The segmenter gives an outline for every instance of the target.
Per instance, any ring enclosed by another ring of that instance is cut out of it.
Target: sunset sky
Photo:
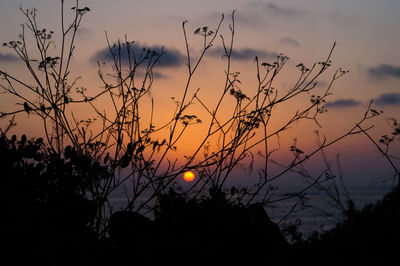
[[[258,56],[263,63],[273,61],[277,54],[282,53],[290,57],[279,83],[283,90],[290,89],[298,62],[308,66],[325,59],[336,40],[337,44],[332,57],[333,63],[332,69],[321,80],[322,85],[327,84],[334,70],[340,67],[351,71],[337,81],[327,104],[328,112],[321,121],[323,128],[319,130],[330,138],[337,137],[362,117],[370,100],[375,99],[374,108],[385,112],[372,122],[377,126],[372,132],[375,137],[392,132],[384,119],[391,117],[400,118],[400,15],[400,2],[396,0],[299,0],[295,1],[283,0],[276,1],[246,0],[204,0],[200,1],[186,0],[151,0],[143,1],[121,0],[80,0],[80,7],[88,6],[91,10],[84,18],[78,36],[76,51],[72,68],[75,76],[82,76],[81,85],[87,87],[89,92],[98,90],[101,85],[97,76],[97,60],[107,61],[105,31],[111,42],[126,37],[140,47],[165,48],[167,53],[162,64],[157,68],[153,94],[157,110],[163,114],[164,106],[171,107],[170,96],[180,97],[184,88],[186,75],[185,60],[185,46],[181,22],[188,20],[187,29],[190,46],[195,57],[200,52],[201,41],[192,34],[196,28],[206,26],[214,30],[223,13],[225,17],[220,32],[229,38],[230,15],[235,9],[235,45],[232,70],[241,72],[242,91],[250,90],[256,83],[254,57]],[[352,136],[328,151],[333,161],[337,153],[341,154],[345,176],[350,180],[360,182],[378,182],[390,172],[390,168],[364,136]],[[24,9],[38,8],[38,23],[58,34],[60,24],[60,1],[48,0],[0,0],[0,43],[14,40],[20,32],[20,25],[25,20],[19,9],[20,3]],[[200,88],[199,96],[212,102],[224,76],[224,62],[221,58],[221,43],[219,38],[215,46],[211,49],[197,75],[191,93]],[[294,136],[305,150],[315,147],[314,127],[307,124],[292,131],[285,143],[289,146]],[[0,46],[0,70],[25,75],[9,49]],[[19,108],[2,95],[0,99],[0,111]],[[34,124],[26,121],[27,115],[23,114],[16,119],[20,126],[25,123],[35,133]],[[66,1],[66,11],[69,12],[75,1]],[[191,140],[186,140],[184,150],[192,145]],[[281,148],[288,150],[288,146]]]

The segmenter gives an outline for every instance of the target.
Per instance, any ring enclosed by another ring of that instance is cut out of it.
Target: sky
[[[136,1],[126,0],[88,0],[79,2],[81,7],[88,6],[91,10],[83,19],[77,42],[72,68],[75,75],[82,75],[80,82],[90,92],[98,90],[101,84],[97,76],[97,60],[108,61],[105,31],[111,42],[127,37],[139,47],[165,48],[167,52],[163,62],[156,70],[155,91],[156,111],[160,112],[160,121],[166,118],[164,110],[171,108],[170,96],[180,96],[185,84],[186,71],[185,64],[185,45],[181,22],[186,21],[189,43],[194,55],[199,55],[201,43],[192,33],[196,28],[206,26],[214,29],[224,13],[225,19],[220,32],[228,37],[231,12],[235,9],[235,47],[232,69],[241,72],[242,88],[251,89],[255,84],[255,70],[254,57],[258,56],[261,60],[272,61],[276,54],[283,53],[290,58],[279,82],[281,89],[288,89],[293,79],[295,67],[299,62],[309,66],[326,58],[334,42],[338,43],[332,55],[332,69],[342,68],[351,71],[337,81],[326,106],[328,110],[321,122],[323,126],[320,131],[332,138],[343,133],[362,117],[371,99],[375,99],[374,107],[385,112],[373,122],[376,126],[371,132],[376,138],[391,131],[385,119],[392,117],[400,119],[400,37],[398,30],[400,23],[400,2],[396,0],[299,0],[295,1],[223,0],[171,0],[167,1],[159,0]],[[334,159],[337,153],[341,155],[345,174],[350,180],[362,183],[380,180],[391,172],[390,168],[364,136],[352,136],[329,150],[330,157]],[[38,8],[38,22],[57,33],[60,27],[60,1],[46,0],[0,0],[0,43],[7,42],[16,38],[25,19],[19,10],[19,4],[25,9]],[[212,103],[215,91],[220,85],[224,75],[223,60],[221,56],[221,43],[219,39],[206,57],[195,79],[191,94],[197,88],[201,89],[199,95]],[[306,123],[297,128],[283,141],[288,146],[295,137],[306,151],[316,145],[312,132],[316,128]],[[16,73],[22,76],[26,74],[8,49],[0,46],[0,70]],[[22,114],[16,121],[36,134],[37,123]],[[18,108],[9,96],[0,95],[0,111]],[[182,145],[182,150],[189,151],[195,140],[188,138]],[[66,1],[66,10],[73,6],[74,1]],[[325,84],[330,80],[328,74],[320,83]],[[309,167],[317,169],[320,163],[316,162]],[[287,112],[298,107],[288,106]],[[296,102],[294,106],[301,106],[301,102]],[[287,153],[280,155],[284,159]]]

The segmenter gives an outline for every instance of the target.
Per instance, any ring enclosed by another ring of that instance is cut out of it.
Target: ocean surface
[[[337,202],[328,196],[326,192],[319,190],[315,188],[310,190],[306,195],[305,208],[299,204],[292,210],[293,206],[299,201],[295,198],[278,202],[272,206],[265,208],[272,221],[279,223],[281,229],[293,224],[297,224],[299,230],[304,236],[308,236],[315,231],[321,232],[330,229],[343,220],[344,216],[343,210],[338,206]],[[349,197],[355,204],[355,208],[361,208],[367,204],[375,203],[383,198],[384,195],[392,190],[393,186],[392,184],[377,183],[368,185],[356,185],[346,186]],[[297,187],[287,187],[283,186],[278,190],[282,192],[280,196],[296,191]],[[340,193],[343,205],[346,207],[347,197],[343,190]]]
[[[343,212],[338,206],[334,200],[328,196],[326,192],[313,188],[306,193],[305,198],[301,205],[296,197],[276,202],[267,206],[265,208],[271,220],[279,224],[281,229],[293,224],[298,225],[298,230],[306,237],[315,231],[321,232],[332,228],[344,218]],[[383,183],[375,183],[366,185],[355,185],[345,186],[348,194],[355,204],[356,208],[361,208],[367,204],[374,203],[382,199],[385,194],[389,192],[393,188],[393,184]],[[285,198],[288,194],[297,192],[303,188],[300,186],[286,186],[282,185],[275,191],[273,199]],[[126,202],[126,193],[116,193],[111,196],[110,201],[115,211],[125,206]],[[342,204],[346,204],[345,192],[341,191]]]

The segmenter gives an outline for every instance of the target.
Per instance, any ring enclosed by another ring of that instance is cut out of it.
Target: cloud
[[[386,94],[382,94],[375,99],[374,102],[375,104],[380,106],[387,105],[400,105],[400,93],[388,93]]]
[[[395,66],[387,64],[382,64],[376,67],[372,67],[368,69],[368,72],[371,77],[379,79],[389,77],[395,77],[400,78],[400,67]]]
[[[254,15],[260,19],[260,20],[264,20],[268,19],[270,21],[275,19],[273,18],[294,19],[303,19],[312,17],[312,13],[311,15],[304,6],[298,6],[283,5],[277,1],[276,2],[256,1],[252,1],[247,3],[243,7],[248,15]]]
[[[252,10],[244,8],[236,10],[234,14],[235,24],[242,26],[250,27],[254,30],[254,27],[262,27],[264,30],[268,25],[268,21],[262,13],[260,13],[258,9]],[[216,26],[220,20],[223,13],[225,18],[225,22],[229,24],[231,23],[232,10],[230,9],[228,10],[224,10],[224,12],[218,12],[214,11],[203,14],[194,19],[190,19],[191,24],[195,25],[199,25]],[[184,21],[185,19],[179,20]]]
[[[332,102],[329,102],[325,104],[325,107],[338,108],[351,107],[356,106],[360,104],[360,102],[353,99],[339,99]]]
[[[275,3],[265,3],[253,1],[248,2],[246,1],[241,1],[244,3],[239,5],[236,11],[234,16],[236,21],[238,25],[250,27],[254,30],[254,27],[260,27],[264,29],[272,25],[270,22],[275,20],[275,18],[292,19],[299,19],[309,18],[309,12],[301,7],[297,7],[283,6],[279,4]],[[213,21],[214,23],[218,23],[218,21],[221,17],[221,13],[216,11],[212,12],[208,12],[207,15],[203,15],[196,20],[201,26],[205,22]],[[222,12],[225,14],[225,18],[230,22],[230,19],[232,12],[231,8]]]
[[[152,74],[154,79],[166,79],[169,77],[167,76],[162,73],[158,71],[154,71],[153,69]],[[145,71],[144,71],[140,69],[138,71],[137,69],[136,75],[139,77],[144,77],[145,75]]]
[[[280,43],[289,45],[299,47],[300,45],[300,44],[297,40],[287,37],[283,38],[281,38],[280,41]]]
[[[79,27],[77,33],[80,37],[90,37],[93,33],[94,32],[90,29],[85,27]]]
[[[249,60],[253,60],[256,56],[260,58],[261,59],[275,59],[278,54],[274,52],[272,52],[265,50],[256,49],[248,48],[236,49],[234,48],[232,52],[232,59],[241,60],[239,61]],[[217,47],[219,48],[213,49],[210,51],[209,55],[216,56],[222,56],[226,53],[222,47]]]
[[[400,93],[385,93],[387,94],[382,94],[378,96],[378,97],[374,99],[374,103],[378,106],[396,105],[400,105]],[[339,99],[332,102],[328,102],[325,106],[327,107],[336,108],[340,108],[351,107],[356,106],[361,104],[361,102],[353,99]]]
[[[185,56],[181,52],[176,49],[172,48],[164,48],[164,53],[159,62],[158,67],[174,67],[182,65],[185,61]],[[131,58],[133,58],[133,53],[138,59],[144,57],[146,53],[145,51],[148,49],[157,53],[160,54],[162,50],[162,46],[156,45],[151,46],[147,47],[148,46],[143,46],[135,42],[131,49]],[[92,63],[99,61],[109,61],[109,62],[113,61],[112,55],[108,47],[95,53],[91,58]],[[128,53],[124,46],[121,50],[121,54],[122,62],[128,63]],[[113,51],[117,51],[116,47]]]
[[[0,52],[0,62],[13,62],[18,60],[18,57],[15,56],[11,54],[5,54]]]
[[[251,11],[245,12],[241,12],[239,11],[235,13],[235,20],[241,25],[245,25],[253,27],[256,26],[260,26],[264,27],[268,26],[267,21],[264,16],[261,15],[257,12]]]
[[[265,5],[266,9],[267,9],[277,14],[287,17],[292,17],[297,15],[301,12],[300,11],[294,8],[290,7],[286,7],[279,5],[278,5],[275,3],[268,3]]]

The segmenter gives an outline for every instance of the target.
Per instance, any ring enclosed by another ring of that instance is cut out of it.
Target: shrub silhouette
[[[2,223],[0,228],[3,239],[7,244],[6,249],[14,255],[13,261],[20,259],[27,259],[38,262],[53,261],[57,264],[66,263],[71,260],[88,258],[95,253],[97,237],[93,229],[93,224],[98,207],[94,201],[87,197],[88,186],[92,185],[93,178],[102,178],[107,171],[86,157],[77,155],[73,148],[68,152],[66,158],[61,158],[47,149],[41,138],[28,140],[24,134],[19,141],[14,134],[10,140],[4,135],[0,136],[0,165],[2,173],[0,180],[2,190],[0,201],[2,205]],[[21,257],[19,253],[27,255]]]
[[[160,196],[154,222],[137,213],[125,211],[116,212],[110,217],[109,232],[114,254],[120,254],[116,257],[120,263],[129,263],[133,256],[135,262],[148,263],[172,263],[176,264],[191,263],[239,263],[256,263],[264,262],[275,263],[284,261],[283,253],[290,247],[283,237],[278,226],[270,220],[262,205],[256,204],[245,206],[228,200],[222,191],[210,191],[209,196],[198,199],[188,199],[172,190]]]
[[[376,203],[367,205],[361,209],[350,209],[345,220],[341,223],[337,224],[334,228],[326,232],[315,234],[308,239],[297,242],[292,248],[293,254],[292,253],[293,262],[302,263],[306,263],[310,265],[340,265],[347,264],[352,265],[356,264],[363,265],[380,265],[390,261],[397,261],[397,255],[398,241],[400,237],[400,230],[398,225],[400,221],[400,193],[399,188],[397,185],[393,190],[386,195],[382,200]]]
[[[129,211],[119,211],[112,214],[109,220],[108,230],[110,238],[107,252],[112,255],[108,257],[112,263],[129,264],[136,263],[138,264],[151,265],[159,259],[162,263],[160,255],[157,251],[157,239],[158,237],[156,228],[152,221],[140,214]]]
[[[287,244],[286,240],[282,236],[278,226],[270,220],[261,203],[247,206],[227,200],[225,193],[219,190],[211,189],[208,197],[197,200],[186,200],[172,190],[160,198],[159,207],[156,213],[156,222],[167,235],[167,239],[172,240],[172,249],[179,249],[184,256],[190,256],[194,250],[203,254],[204,261],[217,261],[221,263],[234,262],[246,262],[270,260],[279,258],[276,253],[282,253]]]

